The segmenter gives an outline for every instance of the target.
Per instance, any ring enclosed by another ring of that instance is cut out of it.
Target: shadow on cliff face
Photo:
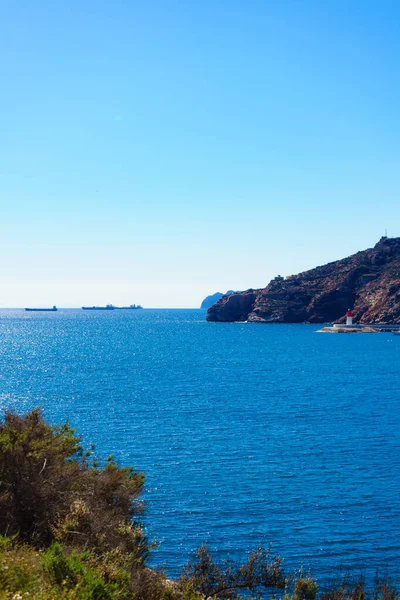
[[[311,323],[322,323],[334,321],[339,321],[340,319],[344,319],[344,316],[349,307],[353,307],[355,302],[356,296],[354,288],[343,287],[342,289],[338,288],[323,294],[311,303],[307,312],[307,321]]]
[[[227,322],[242,321],[246,321],[251,312],[257,295],[255,291],[250,290],[240,293],[235,293],[224,297],[211,307],[207,311],[206,319],[209,321],[222,321]],[[223,313],[220,312],[221,304],[223,307]]]

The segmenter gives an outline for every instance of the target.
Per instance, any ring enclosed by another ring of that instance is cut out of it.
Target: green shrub
[[[4,591],[21,592],[25,593],[33,591],[38,584],[40,577],[37,567],[38,561],[38,553],[32,549],[15,543],[15,539],[11,538],[0,538],[0,592]]]
[[[81,584],[80,584],[76,590],[76,596],[77,600],[111,600],[114,598],[121,598],[117,584],[107,584],[99,575],[95,570],[89,569],[85,574]]]
[[[110,457],[104,468],[100,468],[89,452],[84,453],[78,438],[68,424],[58,427],[51,426],[45,422],[40,410],[34,410],[22,416],[7,411],[0,425],[0,535],[18,534],[21,541],[39,547],[48,547],[54,540],[82,548],[90,548],[102,552],[119,546],[134,557],[135,561],[143,564],[151,548],[139,524],[132,520],[142,512],[142,505],[138,500],[144,486],[144,476],[130,468],[119,467]]]
[[[293,600],[315,600],[318,591],[318,587],[315,581],[310,575],[306,577],[301,577],[296,579],[295,584],[294,591],[292,596]]]
[[[75,586],[82,575],[83,571],[82,565],[79,559],[74,555],[66,555],[59,544],[55,543],[45,552],[42,558],[42,564],[44,572],[47,574],[50,580],[51,584],[60,586],[63,585],[69,588]]]

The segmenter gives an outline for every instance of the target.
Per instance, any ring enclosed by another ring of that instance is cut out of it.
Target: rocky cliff
[[[343,322],[345,313],[348,308],[353,308],[355,322],[367,323],[378,322],[400,323],[400,238],[382,238],[374,247],[357,253],[349,257],[286,278],[278,277],[271,281],[266,288],[236,293],[222,298],[207,311],[207,321],[221,321],[282,322],[291,323],[308,322],[312,323]]]

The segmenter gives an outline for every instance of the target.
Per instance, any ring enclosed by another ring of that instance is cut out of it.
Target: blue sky
[[[387,227],[389,236],[400,236],[400,5],[397,1],[265,0],[139,1],[132,0],[4,1],[0,5],[0,132],[0,305],[5,306],[45,305],[78,306],[88,303],[139,303],[149,307],[196,307],[209,292],[265,286],[272,277],[298,272],[374,245]]]

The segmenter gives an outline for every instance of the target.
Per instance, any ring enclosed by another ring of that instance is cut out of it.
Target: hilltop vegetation
[[[206,545],[201,546],[183,570],[180,580],[170,582],[163,573],[147,567],[147,559],[154,545],[148,541],[139,520],[144,507],[139,498],[143,490],[144,476],[130,468],[119,467],[111,457],[101,467],[90,451],[84,452],[79,439],[67,424],[57,427],[51,426],[44,421],[41,411],[34,410],[23,416],[8,412],[0,424],[0,600],[22,600],[26,598],[41,600],[108,600],[121,599],[152,600],[200,600],[237,598],[242,591],[248,596],[259,597],[264,589],[268,595],[278,592],[286,600],[323,600],[366,600],[367,594],[362,579],[353,583],[342,581],[329,591],[319,592],[316,581],[310,576],[301,574],[290,578],[284,573],[280,559],[261,546],[250,553],[242,564],[236,565],[229,561],[216,562]],[[370,595],[373,600],[398,600],[398,593],[384,581],[378,581]]]

